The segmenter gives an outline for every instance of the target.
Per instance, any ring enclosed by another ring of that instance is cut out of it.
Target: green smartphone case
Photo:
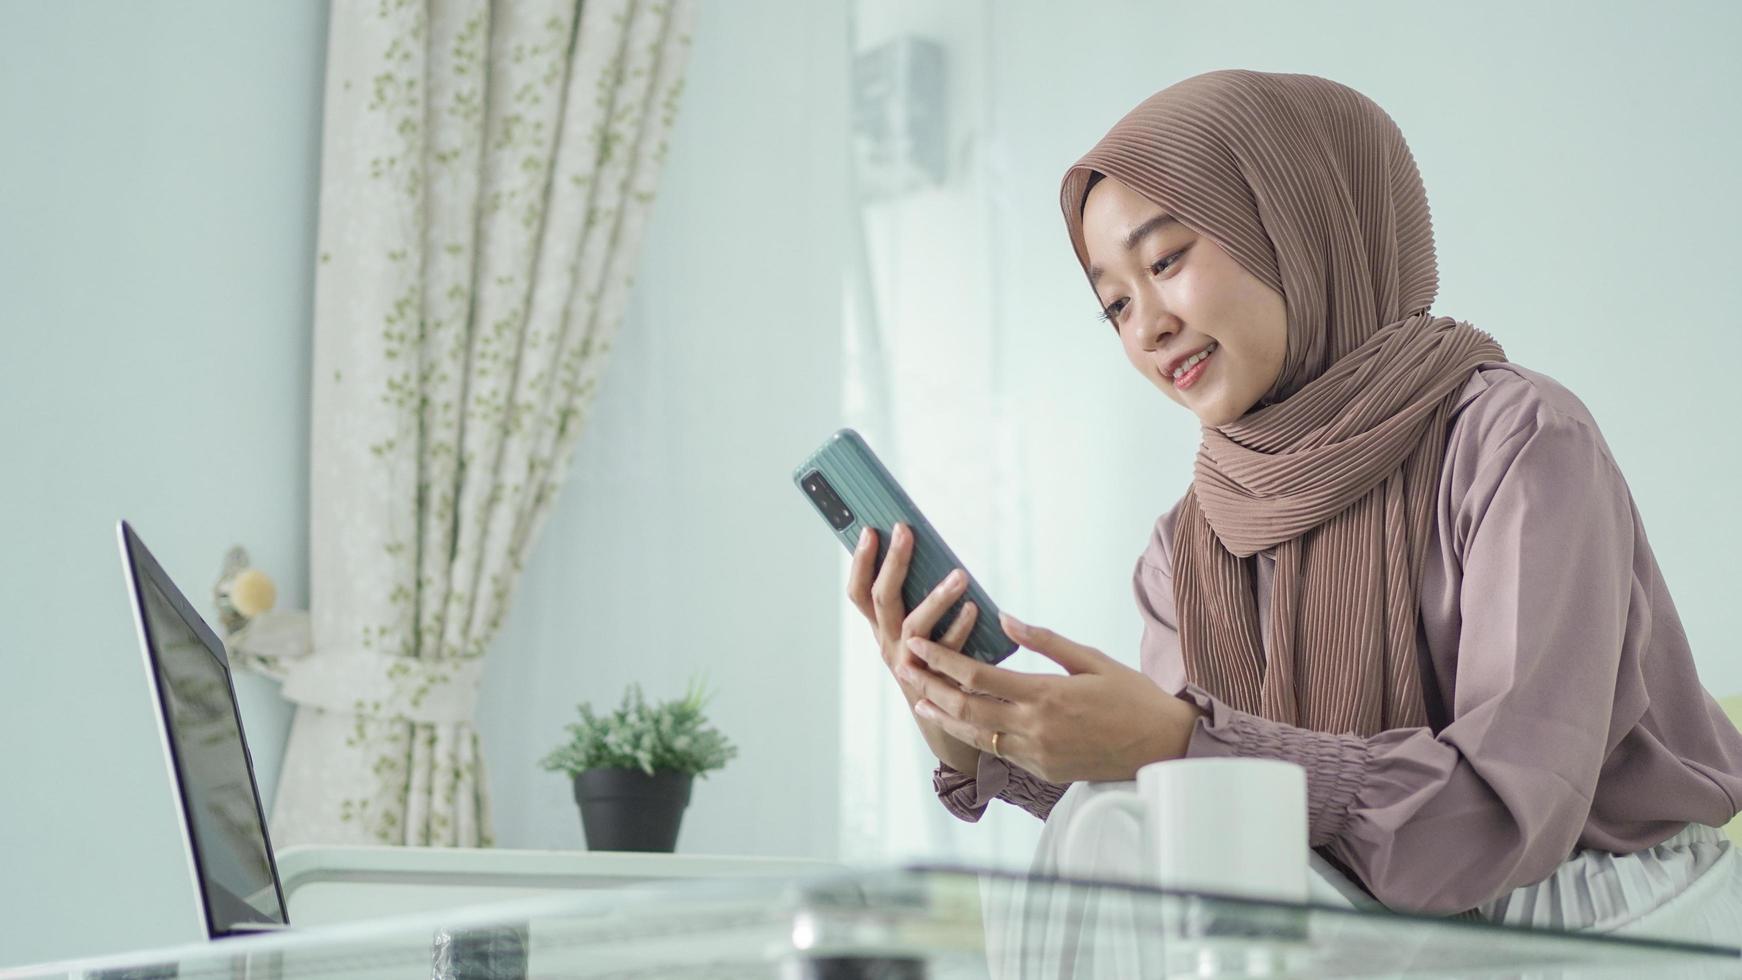
[[[953,623],[966,601],[973,600],[979,612],[962,652],[988,664],[997,664],[1016,650],[1018,645],[1006,636],[999,625],[997,607],[855,429],[839,429],[793,471],[793,483],[849,553],[855,551],[862,528],[868,525],[877,531],[876,569],[880,569],[889,549],[891,531],[897,522],[907,524],[915,537],[909,570],[901,590],[905,611],[910,612],[955,568],[961,567],[969,574],[966,592],[940,617],[930,638],[936,642]],[[813,472],[820,473],[851,514],[851,521],[839,529],[806,489],[805,480]]]

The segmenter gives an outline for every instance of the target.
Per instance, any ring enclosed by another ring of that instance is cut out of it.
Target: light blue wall
[[[0,5],[0,435],[0,882],[0,966],[197,938],[183,855],[124,591],[113,523],[125,515],[203,613],[225,548],[242,542],[281,585],[281,602],[304,602],[309,327],[326,3],[150,3],[33,1]],[[244,715],[268,792],[288,717],[274,689],[260,678],[240,677]]]
[[[712,0],[700,4],[686,85],[624,324],[576,450],[572,473],[530,558],[489,663],[478,715],[501,846],[532,848],[580,848],[583,839],[570,781],[535,764],[560,740],[580,701],[615,708],[629,682],[640,682],[649,698],[676,698],[699,671],[715,693],[709,716],[741,751],[725,768],[697,781],[678,841],[679,852],[833,858],[837,842],[839,627],[833,578],[847,555],[831,545],[789,477],[790,469],[838,425],[841,391],[839,310],[846,227],[846,6],[805,0]]]

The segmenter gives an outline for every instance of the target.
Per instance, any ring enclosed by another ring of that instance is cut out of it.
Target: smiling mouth
[[[1205,348],[1189,358],[1177,368],[1169,379],[1177,389],[1182,390],[1189,388],[1203,375],[1212,356],[1219,351],[1219,343],[1213,342]]]

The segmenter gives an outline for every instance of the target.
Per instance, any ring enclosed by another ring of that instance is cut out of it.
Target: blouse
[[[1742,796],[1742,736],[1698,679],[1689,645],[1625,481],[1586,406],[1558,382],[1509,362],[1480,365],[1455,402],[1419,594],[1418,648],[1430,724],[1366,736],[1306,730],[1235,709],[1186,680],[1175,621],[1171,551],[1178,505],[1160,517],[1134,568],[1133,587],[1143,625],[1140,668],[1155,684],[1201,708],[1185,753],[1189,757],[1266,757],[1296,762],[1307,771],[1309,844],[1356,875],[1376,899],[1393,908],[1443,914],[1467,910],[1546,877],[1581,847],[1626,854],[1661,843],[1691,822],[1720,827],[1737,814]],[[944,806],[963,820],[977,821],[992,798],[1002,798],[1044,819],[1065,788],[983,752],[973,775],[940,763],[933,784]],[[1254,575],[1260,627],[1267,626],[1274,554],[1259,553]]]

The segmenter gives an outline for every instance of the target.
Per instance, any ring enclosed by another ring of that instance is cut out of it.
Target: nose
[[[1152,301],[1143,303],[1132,311],[1136,320],[1137,339],[1144,352],[1153,352],[1162,346],[1179,329],[1176,320],[1157,304]]]

